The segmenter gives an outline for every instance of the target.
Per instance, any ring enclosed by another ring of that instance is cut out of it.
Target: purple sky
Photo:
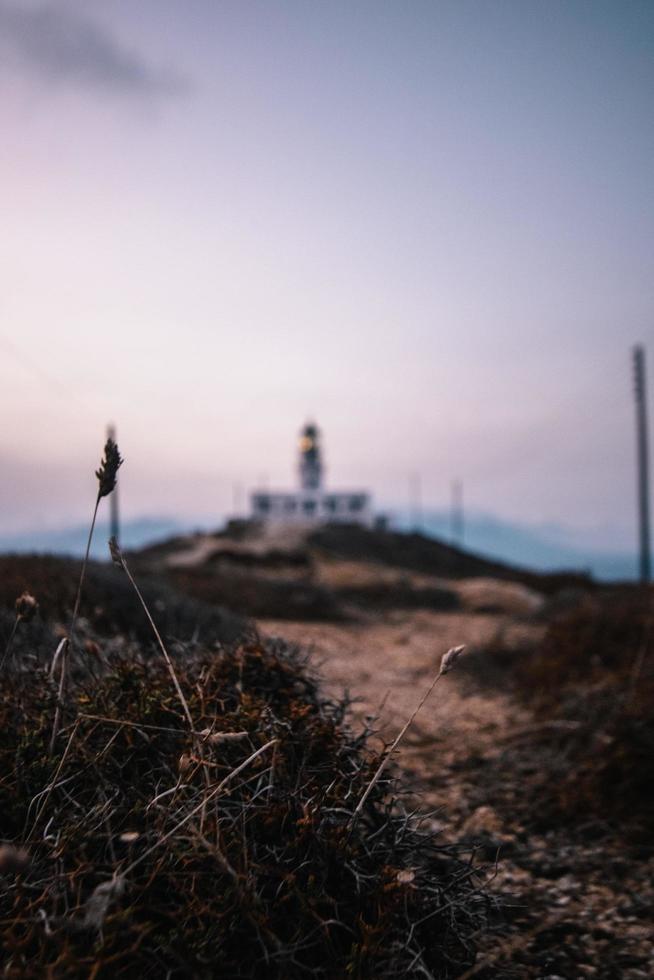
[[[1,531],[86,519],[106,420],[115,420],[125,457],[121,495],[125,514],[220,515],[231,508],[234,484],[292,483],[296,431],[309,416],[322,425],[331,484],[371,487],[380,506],[406,503],[408,473],[421,472],[424,506],[446,507],[452,477],[464,479],[468,506],[525,522],[557,522],[594,530],[596,546],[632,542],[635,502],[629,347],[654,338],[654,3],[627,0],[479,2],[249,0],[105,0],[52,3],[0,0],[0,269]]]

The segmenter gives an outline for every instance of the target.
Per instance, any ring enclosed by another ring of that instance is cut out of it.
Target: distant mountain
[[[466,516],[463,542],[452,541],[449,513],[434,511],[423,512],[418,523],[407,511],[398,510],[393,514],[392,526],[399,530],[418,530],[427,535],[459,546],[485,557],[540,571],[567,570],[589,571],[595,578],[602,580],[634,580],[637,574],[636,554],[582,548],[575,543],[565,544],[566,532],[563,527],[535,528],[509,522],[484,514],[471,514]]]
[[[569,570],[588,571],[599,580],[634,580],[637,574],[636,554],[581,548],[576,541],[566,545],[566,537],[573,534],[560,527],[536,528],[504,521],[491,515],[469,514],[466,518],[463,548],[483,557],[538,571]],[[25,532],[11,535],[0,535],[0,552],[45,552],[73,556],[84,555],[89,527],[81,525],[57,530]],[[121,524],[121,545],[127,549],[139,549],[176,536],[219,527],[219,519],[209,528],[207,522],[162,517],[134,519]],[[401,531],[418,530],[428,536],[451,543],[449,513],[437,511],[424,511],[418,525],[408,512],[400,509],[393,512],[391,527]],[[108,557],[109,524],[100,521],[96,527],[91,553],[93,557],[102,560]]]
[[[89,528],[81,525],[57,530],[34,531],[10,535],[0,535],[0,551],[22,553],[30,552],[59,554],[70,556],[83,556],[86,548]],[[170,518],[143,518],[121,522],[121,546],[126,549],[137,549],[174,536],[190,533],[202,527],[202,525]],[[91,551],[92,557],[101,560],[109,558],[107,544],[110,534],[109,523],[100,521],[96,524]]]

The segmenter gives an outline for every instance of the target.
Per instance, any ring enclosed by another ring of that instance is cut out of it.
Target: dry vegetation
[[[583,826],[584,832],[628,829],[629,840],[642,840],[649,836],[654,819],[654,793],[650,771],[654,756],[654,595],[649,588],[625,587],[585,596],[574,607],[553,617],[542,642],[532,649],[507,650],[501,644],[489,646],[476,661],[489,660],[494,681],[510,687],[516,696],[529,706],[534,715],[534,725],[508,748],[513,766],[523,763],[531,794],[536,793],[540,804],[528,818],[546,825],[556,822]]]
[[[647,922],[653,899],[651,850],[654,677],[651,590],[603,590],[579,576],[539,576],[498,566],[423,539],[328,528],[307,541],[260,549],[242,536],[200,536],[125,558],[114,550],[118,567],[45,558],[0,557],[0,636],[7,641],[0,676],[0,956],[6,977],[315,977],[576,980],[647,980],[653,953]],[[437,653],[461,641],[473,648],[453,686],[447,681],[418,719],[410,713],[435,676]],[[298,648],[313,644],[323,657],[330,697]],[[384,749],[400,731],[403,773],[399,782]],[[259,638],[249,616],[270,617],[267,627],[298,643]],[[345,684],[362,700],[353,713],[340,693]],[[384,741],[370,738],[369,717],[375,713]],[[499,853],[490,902],[485,860],[492,869]],[[60,651],[70,648],[65,676]]]
[[[343,725],[344,705],[325,701],[298,656],[288,649],[255,643],[219,653],[198,652],[176,668],[199,737],[190,733],[166,669],[155,659],[136,656],[115,663],[102,678],[79,683],[54,757],[47,752],[56,696],[45,674],[16,672],[3,678],[0,754],[4,778],[0,787],[0,836],[21,849],[22,864],[2,876],[1,929],[5,977],[124,976],[337,977],[457,976],[474,958],[471,940],[486,906],[477,892],[479,873],[448,847],[419,830],[389,797],[387,781],[375,786],[354,828],[350,821],[377,759]]]
[[[474,854],[421,829],[420,819],[407,814],[388,777],[389,756],[371,750],[367,730],[353,735],[345,721],[347,701],[326,699],[301,655],[283,642],[259,641],[243,621],[199,601],[179,598],[166,586],[148,584],[141,590],[115,542],[112,569],[84,563],[3,558],[0,585],[5,611],[0,614],[6,644],[0,680],[0,935],[3,976],[10,977],[322,977],[457,977],[475,962],[475,942],[489,907]],[[120,459],[116,447],[107,442],[88,544],[101,498],[112,491]],[[441,674],[449,672],[456,650],[444,658]]]

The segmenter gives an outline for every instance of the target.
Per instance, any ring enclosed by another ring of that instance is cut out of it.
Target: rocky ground
[[[471,657],[472,669],[453,671],[441,679],[399,750],[397,762],[411,780],[416,802],[447,839],[479,841],[479,859],[489,863],[498,910],[489,933],[480,939],[482,951],[477,965],[464,976],[482,978],[601,978],[605,980],[643,980],[654,975],[654,950],[652,925],[654,865],[651,846],[630,840],[614,826],[576,821],[551,829],[538,824],[539,798],[530,798],[530,779],[552,728],[500,686],[487,684],[474,672],[479,660]],[[476,581],[456,584],[466,608],[453,612],[396,609],[343,624],[259,620],[261,632],[281,636],[311,650],[328,684],[336,691],[347,688],[354,699],[351,718],[356,726],[372,715],[380,738],[390,741],[408,717],[437,671],[442,654],[452,645],[465,644],[474,655],[498,638],[519,649],[540,639],[545,625],[535,614],[538,598],[508,584]]]

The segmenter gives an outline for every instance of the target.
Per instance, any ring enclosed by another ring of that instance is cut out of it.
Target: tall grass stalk
[[[456,660],[464,650],[464,646],[456,646],[443,655],[439,671],[434,678],[431,684],[423,696],[383,757],[381,762],[365,790],[351,818],[351,826],[353,827],[371,792],[386,768],[392,756],[420,711],[428,699],[441,677],[452,669]]]
[[[115,489],[118,469],[123,462],[116,443],[110,438],[105,442],[104,453],[99,468],[94,472],[99,483],[86,548],[79,579],[70,627],[61,649],[61,662],[56,707],[50,746],[50,754],[53,753],[56,740],[59,731],[65,699],[70,652],[74,642],[74,633],[80,605],[83,585],[89,558],[91,545],[101,499],[109,494]]]
[[[195,731],[188,704],[180,685],[172,661],[147,605],[131,573],[114,536],[109,541],[110,552],[113,562],[125,573],[137,596],[149,622],[165,661],[169,673],[176,691],[191,733]]]
[[[16,615],[2,658],[0,665],[0,672],[4,667],[5,662],[9,654],[17,629],[20,619],[18,615]]]
[[[14,638],[16,634],[19,623],[23,621],[28,622],[34,617],[38,607],[36,600],[26,591],[16,599],[15,606],[15,618],[0,664],[0,672],[3,668],[6,660],[10,652]]]
[[[210,777],[207,767],[203,764],[203,739],[195,734],[195,728],[186,697],[183,692],[171,659],[162,638],[146,603],[135,580],[132,575],[115,537],[109,539],[109,548],[113,562],[124,572],[133,588],[146,615],[164,659],[170,676],[181,704],[202,770],[203,777],[208,791],[210,784]],[[206,795],[199,809],[201,813],[201,827],[204,827],[208,797]]]

